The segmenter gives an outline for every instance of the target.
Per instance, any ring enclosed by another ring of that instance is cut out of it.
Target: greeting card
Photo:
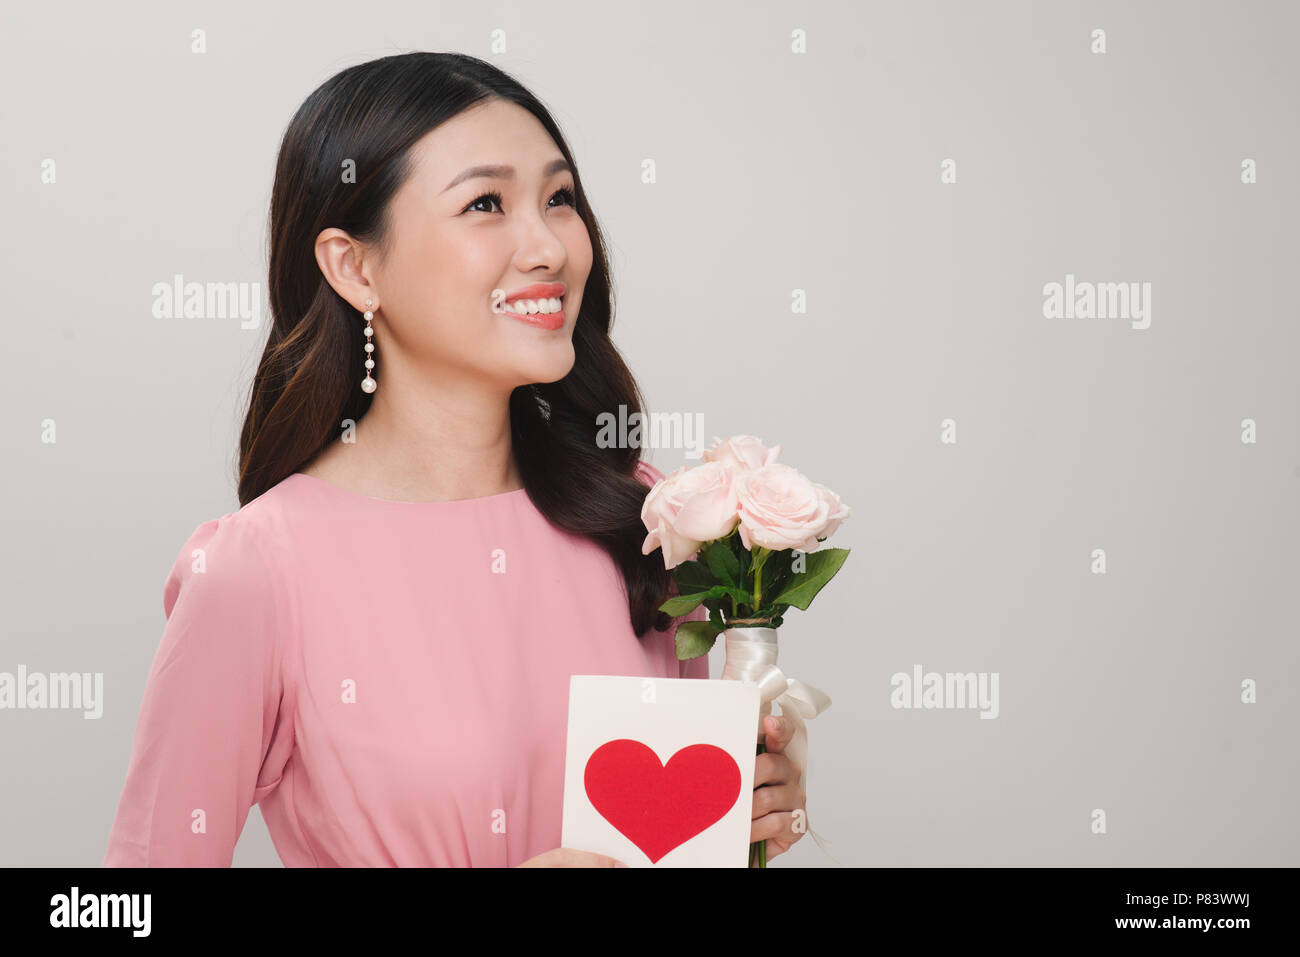
[[[760,689],[739,681],[574,675],[570,686],[561,846],[609,855],[633,867],[748,867]]]

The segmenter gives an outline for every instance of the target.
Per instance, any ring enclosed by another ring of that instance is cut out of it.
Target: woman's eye
[[[496,192],[490,192],[479,196],[475,199],[466,207],[464,211],[473,211],[475,206],[486,201],[493,202],[500,206],[502,202],[502,196]]]
[[[481,195],[471,202],[463,211],[483,211],[488,212],[492,210],[474,210],[477,205],[487,202],[495,203],[498,208],[502,207],[503,197],[499,192],[493,191]],[[576,207],[576,196],[574,190],[568,187],[563,187],[550,197],[553,201],[556,197],[562,197],[570,207]]]

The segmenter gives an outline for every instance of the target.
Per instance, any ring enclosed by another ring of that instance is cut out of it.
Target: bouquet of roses
[[[696,467],[682,466],[658,481],[647,494],[641,515],[648,533],[641,553],[659,548],[679,592],[660,607],[672,617],[685,616],[703,605],[708,611],[707,619],[679,622],[674,640],[678,659],[686,660],[708,653],[721,633],[727,637],[727,661],[721,677],[753,682],[761,694],[760,730],[774,700],[796,728],[786,753],[800,770],[800,788],[806,778],[806,733],[803,722],[829,707],[830,698],[817,689],[785,676],[776,665],[776,633],[791,606],[804,610],[847,560],[849,549],[820,547],[852,513],[835,492],[810,480],[788,464],[776,463],[782,446],[766,447],[756,436],[742,435],[715,442]],[[765,841],[751,846],[761,868],[765,866]]]

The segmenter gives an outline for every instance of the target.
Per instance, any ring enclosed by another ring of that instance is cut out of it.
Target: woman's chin
[[[519,357],[518,365],[528,383],[549,383],[558,381],[568,375],[574,365],[576,357],[571,340],[566,336],[544,345],[538,342],[527,350],[528,354]]]

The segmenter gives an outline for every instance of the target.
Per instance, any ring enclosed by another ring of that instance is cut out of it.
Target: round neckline
[[[300,477],[306,479],[311,483],[325,488],[339,495],[357,500],[391,506],[420,507],[427,508],[431,507],[463,505],[473,503],[484,503],[527,494],[526,488],[517,489],[491,495],[463,499],[414,502],[377,498],[347,489],[304,472],[295,472],[289,477]]]

